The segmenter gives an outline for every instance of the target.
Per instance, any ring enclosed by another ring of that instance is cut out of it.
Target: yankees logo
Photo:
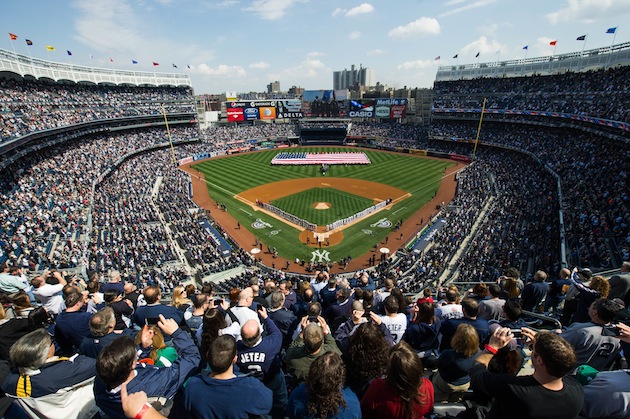
[[[327,250],[319,249],[318,250],[312,251],[312,255],[311,262],[316,262],[320,263],[325,261],[328,262],[330,261],[329,255],[331,254]]]
[[[380,228],[388,228],[392,226],[392,222],[390,221],[386,218],[383,218],[372,224],[369,225],[372,227],[376,227],[378,226]]]
[[[267,227],[271,228],[272,226],[272,225],[258,218],[252,223],[252,227],[255,229],[263,229]]]

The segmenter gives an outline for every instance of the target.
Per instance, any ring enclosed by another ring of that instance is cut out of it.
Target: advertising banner
[[[352,118],[374,118],[375,100],[350,100],[350,105],[349,109],[348,116]]]
[[[259,118],[260,112],[258,108],[245,108],[243,112],[245,120],[258,120]]]
[[[271,120],[276,118],[276,108],[274,107],[260,107],[259,109],[260,119],[263,120]]]
[[[237,122],[244,121],[244,113],[242,108],[229,108],[225,111],[227,111],[228,122]]]
[[[304,116],[302,109],[302,102],[297,99],[292,99],[288,100],[280,100],[276,101],[276,118],[285,118],[289,119],[296,118],[303,118]]]
[[[405,118],[406,116],[406,105],[392,105],[391,108],[390,118],[395,119],[401,118]]]

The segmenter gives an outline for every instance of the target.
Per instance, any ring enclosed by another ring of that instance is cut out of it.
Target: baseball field
[[[210,208],[211,212],[224,211],[233,217],[235,226],[223,226],[228,229],[239,228],[248,230],[265,245],[263,250],[276,248],[279,256],[288,260],[338,261],[348,256],[357,257],[370,251],[395,229],[396,223],[402,223],[414,214],[435,195],[446,170],[453,162],[403,154],[342,147],[291,148],[291,152],[315,152],[358,151],[366,153],[371,161],[370,165],[332,165],[324,176],[317,165],[293,166],[271,166],[271,159],[281,151],[277,149],[211,159],[195,164],[188,170],[193,177],[203,175],[211,200],[221,205]],[[379,211],[329,232],[324,228],[326,224],[351,216],[371,206],[389,199],[391,203]],[[313,233],[262,208],[261,202],[268,203],[299,218],[318,225],[319,239]],[[242,247],[248,250],[254,247],[254,243],[238,243]]]

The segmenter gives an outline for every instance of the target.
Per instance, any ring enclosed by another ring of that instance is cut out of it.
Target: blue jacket
[[[76,353],[84,338],[90,334],[89,324],[92,314],[83,311],[69,312],[65,309],[56,317],[55,338],[61,350],[61,354],[69,356]]]
[[[316,417],[308,413],[307,407],[308,397],[308,390],[305,384],[301,384],[292,391],[288,402],[286,414],[289,419],[312,419]],[[361,418],[361,410],[359,400],[354,392],[348,387],[342,389],[342,394],[347,405],[345,408],[340,406],[337,415],[333,416],[328,416],[327,419],[357,419]]]
[[[135,334],[129,329],[125,329],[121,334],[112,332],[104,336],[100,337],[86,336],[79,347],[78,353],[92,358],[96,359],[103,348],[109,344],[114,340],[122,336],[129,336],[135,339]]]
[[[55,393],[61,389],[80,383],[95,376],[95,359],[79,355],[69,358],[60,358],[55,361],[47,362],[39,369],[40,373],[25,377],[30,383],[30,397],[36,398]],[[20,380],[21,375],[14,371],[4,381],[3,388],[4,392],[12,395],[16,395],[18,384],[23,385]]]
[[[137,375],[126,385],[129,394],[144,390],[148,397],[160,397],[171,398],[183,384],[190,374],[195,371],[200,363],[201,359],[198,349],[188,334],[180,328],[172,336],[172,343],[180,356],[171,367],[156,367],[144,364],[138,364],[136,369]],[[98,406],[110,418],[125,418],[122,409],[119,388],[112,391],[107,389],[105,383],[97,376],[94,385],[94,392]]]
[[[225,380],[215,379],[206,374],[202,374],[191,378],[186,384],[180,401],[188,415],[184,415],[179,411],[176,417],[187,417],[209,419],[222,419],[226,418],[235,419],[247,419],[253,416],[267,415],[272,407],[272,391],[256,378],[245,376],[240,376]],[[172,410],[176,410],[177,406]]]
[[[236,364],[239,370],[244,373],[250,373],[254,376],[264,381],[271,378],[275,377],[280,370],[281,364],[279,355],[281,350],[283,337],[281,332],[269,316],[265,321],[265,325],[268,332],[257,345],[251,348],[247,347],[242,341],[237,342],[237,360]]]

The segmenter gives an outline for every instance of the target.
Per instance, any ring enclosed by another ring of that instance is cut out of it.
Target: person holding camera
[[[317,358],[327,352],[331,351],[341,355],[341,352],[337,346],[328,326],[322,315],[317,317],[317,322],[310,321],[308,316],[304,316],[301,320],[301,331],[298,336],[291,344],[287,350],[286,355],[287,372],[293,376],[292,388],[305,381],[308,375],[311,363]]]
[[[57,316],[65,307],[62,290],[67,284],[66,279],[57,271],[49,271],[40,276],[35,277],[31,282],[33,289],[33,294],[36,298],[44,306],[48,313]]]

